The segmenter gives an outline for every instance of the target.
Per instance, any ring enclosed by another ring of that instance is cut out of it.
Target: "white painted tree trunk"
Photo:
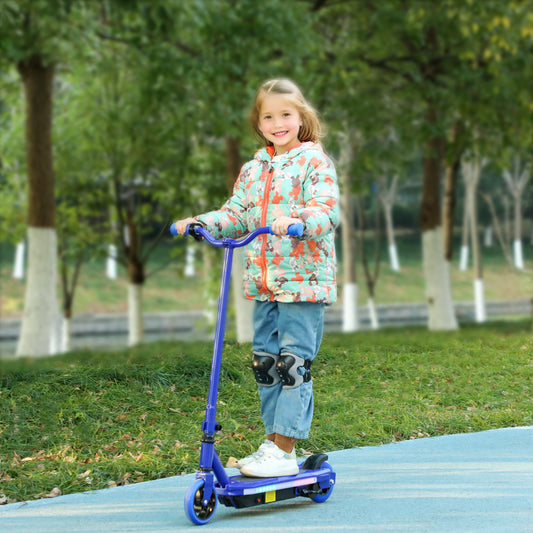
[[[343,286],[343,319],[342,330],[345,332],[351,332],[359,330],[358,308],[357,304],[358,294],[358,287],[357,283],[345,283]]]
[[[344,132],[339,134],[341,148],[338,167],[339,182],[341,194],[340,198],[341,214],[343,266],[343,278],[342,282],[343,292],[343,318],[342,331],[347,332],[357,331],[359,327],[358,306],[357,307],[358,293],[356,262],[356,249],[354,219],[354,199],[351,187],[352,164],[354,157],[354,141],[358,142],[359,134],[350,130],[347,124]]]
[[[400,272],[400,267],[394,233],[394,228],[392,210],[395,199],[398,180],[398,175],[395,175],[389,184],[387,184],[387,180],[384,176],[379,182],[380,186],[380,192],[379,197],[383,207],[384,212],[386,232],[389,249],[389,256],[391,269],[396,272]]]
[[[14,261],[13,272],[12,276],[16,279],[24,279],[24,265],[25,245],[25,241],[21,241],[16,245]]]
[[[464,244],[462,246],[461,244],[460,257],[460,262],[459,267],[460,271],[466,271],[468,268],[469,246]]]
[[[195,273],[195,257],[196,247],[188,242],[186,249],[186,255],[185,270],[184,272],[186,277],[194,277]]]
[[[458,329],[453,303],[451,287],[450,264],[444,257],[443,250],[443,242],[442,227],[434,228],[436,229],[424,231],[422,235],[423,269],[426,282],[426,295],[428,307],[428,326],[429,330],[454,330]]]
[[[60,350],[62,354],[63,353],[70,351],[72,346],[71,341],[71,318],[63,317],[62,323],[61,334],[61,346]]]
[[[488,225],[485,229],[484,234],[484,246],[487,247],[492,247],[493,243],[493,231],[492,226]]]
[[[475,307],[475,316],[476,322],[481,323],[486,322],[486,309],[484,293],[484,282],[482,278],[474,280]]]
[[[128,342],[129,346],[133,346],[142,342],[143,338],[143,326],[142,303],[142,285],[140,284],[128,283],[128,332],[129,330]]]
[[[396,272],[400,272],[400,265],[397,250],[396,244],[394,243],[390,245],[389,246],[389,256],[392,270]]]
[[[375,330],[379,328],[379,324],[376,306],[373,298],[369,298],[367,301],[368,308],[371,328]]]
[[[476,153],[472,157],[464,158],[461,165],[463,177],[465,183],[466,193],[465,203],[469,214],[470,236],[472,247],[474,278],[474,297],[476,322],[484,322],[486,318],[483,278],[482,258],[479,239],[479,235],[477,199],[477,192],[481,176],[481,171],[487,162]]]
[[[513,243],[514,261],[515,266],[517,269],[524,270],[523,254],[522,241],[518,239],[516,239]]]
[[[236,337],[238,343],[251,342],[253,339],[253,317],[254,301],[246,299],[243,295],[242,288],[242,284],[244,273],[242,259],[244,252],[243,248],[239,248],[234,250],[232,270],[233,299],[234,301],[236,325]]]
[[[113,244],[108,244],[108,253],[106,263],[106,276],[111,279],[117,279],[117,247]]]
[[[513,232],[514,236],[513,240],[514,262],[517,269],[524,270],[522,251],[522,199],[523,193],[531,177],[531,166],[527,163],[523,166],[520,156],[515,155],[513,159],[513,166],[511,171],[503,169],[503,178],[514,201],[514,215]]]
[[[58,308],[56,291],[57,275],[57,237],[55,228],[41,228],[29,226],[28,231],[28,267],[26,289],[25,304],[20,335],[16,352],[18,356],[43,356],[52,355],[53,344],[57,320]]]
[[[461,245],[459,267],[460,271],[466,271],[468,267],[469,245],[469,237],[468,210],[468,202],[465,200],[463,212],[462,229]]]

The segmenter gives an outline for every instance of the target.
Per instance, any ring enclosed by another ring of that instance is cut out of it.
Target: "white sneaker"
[[[241,474],[250,477],[256,477],[263,478],[296,475],[299,471],[295,452],[294,450],[289,454],[280,449],[278,446],[274,445],[267,448],[265,452],[254,460],[250,462],[241,469]]]
[[[265,440],[260,446],[257,451],[237,461],[236,466],[239,470],[243,467],[259,458],[271,447],[275,446],[274,442],[266,438]]]

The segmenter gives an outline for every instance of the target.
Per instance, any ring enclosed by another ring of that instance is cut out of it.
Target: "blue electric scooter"
[[[219,501],[226,506],[244,508],[299,497],[305,497],[317,502],[324,502],[330,497],[337,476],[329,463],[327,454],[313,454],[299,465],[299,473],[295,475],[269,478],[252,478],[239,475],[228,477],[223,465],[214,448],[215,434],[222,427],[216,420],[216,411],[223,345],[233,254],[233,249],[244,246],[261,234],[273,234],[271,227],[258,228],[239,240],[226,238],[222,240],[217,240],[199,224],[190,224],[185,232],[198,240],[205,240],[211,245],[224,248],[224,255],[209,388],[205,417],[202,427],[203,435],[201,446],[199,466],[195,481],[189,488],[184,499],[185,512],[192,522],[199,525],[205,524],[213,517]],[[294,224],[288,227],[288,235],[299,236],[303,235],[303,225]],[[178,235],[173,223],[170,228],[172,235]]]

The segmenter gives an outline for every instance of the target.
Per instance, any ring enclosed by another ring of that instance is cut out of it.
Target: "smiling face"
[[[265,96],[259,111],[259,122],[258,127],[265,139],[273,144],[278,155],[286,152],[301,143],[298,136],[302,120],[300,114],[296,108],[286,96],[282,94],[270,94]]]

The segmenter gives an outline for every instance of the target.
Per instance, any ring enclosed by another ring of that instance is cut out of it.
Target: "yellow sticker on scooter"
[[[276,491],[270,491],[265,493],[265,503],[269,503],[277,501],[276,500]]]

